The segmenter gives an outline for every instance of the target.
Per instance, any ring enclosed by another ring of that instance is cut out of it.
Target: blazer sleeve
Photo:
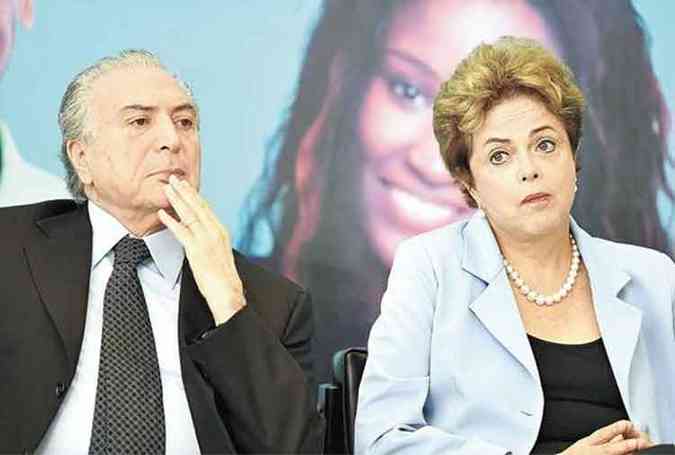
[[[282,339],[270,331],[259,315],[248,305],[238,312],[229,320],[208,333],[206,337],[190,346],[190,355],[213,387],[216,394],[219,407],[224,410],[226,424],[238,453],[322,453],[324,422],[316,410],[310,345],[313,328],[310,296],[302,291],[297,291]]]
[[[419,238],[414,238],[401,243],[396,254],[381,307],[381,314],[372,328],[368,344],[368,358],[360,388],[355,428],[355,453],[361,455],[408,454],[505,455],[509,450],[479,439],[469,439],[428,424],[424,410],[427,400],[430,382],[430,345],[432,333],[436,290],[438,283],[430,258]]]

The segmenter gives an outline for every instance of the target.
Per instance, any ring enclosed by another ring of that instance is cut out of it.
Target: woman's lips
[[[540,193],[534,193],[527,196],[521,201],[521,205],[536,203],[542,202],[546,202],[550,199],[551,195],[548,193],[538,192]]]

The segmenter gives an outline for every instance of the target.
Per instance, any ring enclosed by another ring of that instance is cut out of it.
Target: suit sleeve
[[[310,297],[306,292],[298,291],[295,300],[292,304],[289,318],[282,339],[272,333],[254,310],[248,305],[223,324],[210,332],[206,338],[190,346],[190,354],[214,388],[218,402],[238,453],[321,453],[323,442],[323,420],[316,410],[310,343],[313,329]]]
[[[355,453],[359,455],[410,454],[502,455],[510,453],[507,449],[486,441],[474,438],[466,438],[429,424],[426,419],[424,410],[428,395],[430,380],[430,344],[433,327],[434,305],[437,282],[430,259],[421,243],[413,243],[418,239],[412,239],[401,243],[396,255],[382,303],[381,312],[371,331],[368,347],[368,358],[360,388],[355,428]]]

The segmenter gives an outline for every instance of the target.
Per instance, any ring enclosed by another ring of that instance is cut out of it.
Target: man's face
[[[0,0],[0,75],[1,77],[5,69],[13,46],[14,32],[15,4],[15,0]]]
[[[164,193],[164,187],[172,173],[198,188],[200,180],[200,147],[196,107],[192,99],[173,77],[161,69],[137,66],[115,69],[96,80],[91,90],[87,114],[87,128],[93,137],[82,143],[82,165],[76,167],[89,199],[110,212],[132,217],[149,215],[161,208],[169,209],[170,205]]]

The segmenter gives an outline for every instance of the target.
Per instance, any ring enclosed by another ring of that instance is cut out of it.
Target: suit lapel
[[[464,240],[464,248],[462,262],[463,269],[481,280],[486,285],[478,296],[468,306],[484,326],[511,355],[526,369],[535,380],[539,381],[538,369],[523,325],[514,295],[503,268],[501,254],[495,238],[486,219],[480,216],[474,216],[467,224],[463,232]]]
[[[179,304],[179,344],[181,353],[180,358],[184,385],[198,441],[202,453],[215,453],[232,454],[236,453],[232,440],[217,406],[215,393],[208,380],[191,359],[187,351],[187,346],[194,342],[201,334],[214,327],[214,320],[205,300],[199,291],[192,272],[186,259],[183,263]]]
[[[71,370],[76,367],[81,345],[87,304],[90,273],[92,238],[92,233],[86,206],[78,206],[76,209],[57,216],[36,221],[35,233],[23,248],[25,253],[35,286],[63,342]]]
[[[179,304],[180,319],[179,324],[180,329],[181,343],[190,344],[197,336],[214,327],[214,321],[207,304],[200,292],[195,281],[192,271],[186,258],[183,263]]]
[[[196,283],[187,258],[183,262],[179,308],[180,314],[180,329],[181,343],[189,344],[197,337],[206,331],[214,327],[214,321],[207,303],[200,292]],[[255,299],[247,287],[246,267],[242,266],[242,259],[238,252],[233,250],[235,265],[240,276],[246,292],[247,300]]]
[[[641,310],[618,297],[620,292],[630,280],[630,276],[624,271],[618,268],[613,261],[610,254],[603,255],[598,242],[572,222],[572,230],[577,242],[585,266],[588,272],[596,315],[604,345],[620,392],[629,415],[631,411],[629,384],[630,370],[631,365],[638,341],[642,318]]]

